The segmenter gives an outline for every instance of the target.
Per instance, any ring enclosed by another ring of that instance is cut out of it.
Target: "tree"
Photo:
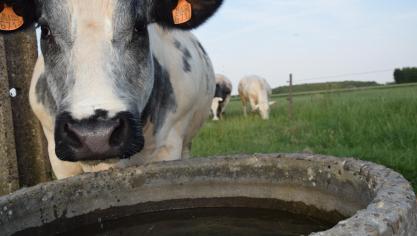
[[[51,170],[47,154],[46,142],[39,122],[34,115],[29,105],[29,100],[28,95],[32,73],[37,56],[36,37],[34,28],[33,27],[24,31],[11,34],[3,35],[4,45],[3,51],[0,55],[3,54],[2,60],[6,62],[6,69],[2,71],[7,71],[8,88],[3,88],[7,91],[11,88],[16,88],[18,94],[14,97],[9,97],[12,114],[14,135],[16,150],[19,179],[19,186],[31,186],[51,179]],[[12,142],[13,137],[9,137],[9,141]]]
[[[417,68],[415,67],[407,67],[405,68],[399,69],[395,69],[394,72],[394,79],[397,84],[406,83],[412,83],[417,82]]]
[[[398,84],[402,82],[403,80],[403,74],[401,70],[402,69],[395,69],[394,72],[394,77],[395,83],[399,83]]]
[[[9,97],[9,87],[6,63],[4,41],[2,37],[0,37],[0,196],[14,191],[19,188],[19,179],[16,154],[14,132],[13,125],[12,110]]]

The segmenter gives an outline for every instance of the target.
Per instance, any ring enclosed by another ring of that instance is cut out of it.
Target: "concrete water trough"
[[[87,174],[20,190],[10,195],[0,198],[0,235],[188,235],[309,235],[417,235],[417,213],[416,198],[409,183],[399,174],[385,167],[371,163],[357,160],[305,154],[270,154],[260,155],[207,158],[197,158],[189,160],[150,164],[134,168]]]

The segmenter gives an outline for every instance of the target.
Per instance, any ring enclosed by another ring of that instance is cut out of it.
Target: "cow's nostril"
[[[70,146],[74,147],[75,148],[80,148],[82,147],[82,143],[75,131],[74,131],[69,123],[65,123],[64,126],[64,133],[66,136],[66,140]]]
[[[115,127],[112,134],[111,134],[109,142],[110,146],[112,146],[114,147],[122,145],[122,143],[126,140],[124,140],[125,138],[127,126],[126,121],[123,119],[118,119],[118,123]]]

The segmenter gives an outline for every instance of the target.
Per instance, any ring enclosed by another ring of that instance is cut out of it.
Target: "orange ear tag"
[[[0,14],[0,30],[5,31],[10,31],[15,30],[21,27],[24,23],[23,17],[19,16],[14,12],[13,8],[5,5],[4,9],[3,10]]]
[[[182,24],[188,22],[192,17],[192,7],[190,3],[185,0],[179,0],[178,4],[174,10],[172,11],[173,19],[175,24]]]

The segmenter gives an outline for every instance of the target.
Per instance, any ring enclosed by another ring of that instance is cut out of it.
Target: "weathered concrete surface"
[[[9,95],[9,88],[5,55],[5,51],[3,38],[0,35],[0,196],[15,191],[19,188],[19,181],[15,145],[15,141],[13,129],[13,123],[11,107]]]
[[[4,41],[6,53],[9,86],[17,89],[17,96],[11,100],[11,104],[13,116],[16,149],[18,161],[19,177],[21,186],[32,186],[41,182],[51,180],[51,169],[48,157],[46,144],[40,124],[34,115],[30,107],[28,96],[33,69],[37,58],[37,51],[35,30],[32,28],[27,31],[4,35]]]
[[[84,175],[40,185],[19,191],[11,195],[0,198],[0,231],[5,235],[37,226],[51,227],[55,230],[74,227],[81,222],[86,223],[97,222],[97,218],[107,220],[132,214],[138,205],[153,206],[141,208],[141,212],[152,212],[158,204],[157,210],[181,209],[199,206],[213,207],[230,206],[246,206],[239,202],[229,202],[215,199],[241,198],[246,199],[273,199],[287,203],[286,210],[301,214],[314,215],[316,209],[329,212],[337,212],[349,218],[340,222],[333,228],[313,235],[405,235],[414,236],[417,231],[417,213],[416,198],[409,183],[399,174],[385,167],[367,162],[355,160],[303,154],[270,154],[250,156],[207,158],[153,164],[132,168]],[[199,199],[205,199],[205,206],[200,202],[192,203]],[[274,205],[263,205],[258,203],[257,207],[274,207]],[[166,201],[177,201],[176,204],[165,204]],[[85,216],[80,222],[73,220]],[[105,209],[116,209],[110,213]],[[304,205],[310,207],[290,207]],[[54,226],[54,222],[61,222]]]

